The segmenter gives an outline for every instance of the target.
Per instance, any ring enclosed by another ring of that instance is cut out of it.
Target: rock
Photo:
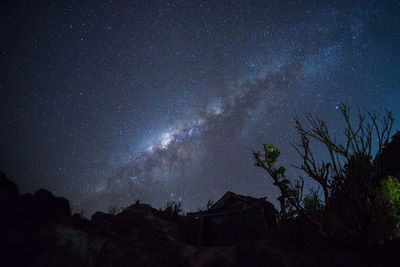
[[[141,214],[144,215],[154,215],[159,213],[160,212],[156,209],[147,204],[141,203],[136,203],[124,209],[121,213]]]
[[[38,218],[48,221],[57,220],[71,216],[71,211],[69,201],[64,198],[60,197],[55,197],[51,192],[41,189],[36,192],[34,196],[35,200],[35,204],[34,208]]]
[[[80,230],[88,230],[92,225],[92,223],[87,219],[80,214],[76,213],[72,215],[68,222],[68,226],[69,224],[70,226]]]
[[[1,192],[5,192],[13,194],[19,194],[18,189],[15,183],[8,179],[4,173],[2,172],[0,172],[0,190]]]
[[[109,214],[107,214],[99,211],[95,213],[94,213],[91,218],[91,222],[95,225],[103,225],[114,216]]]
[[[323,242],[312,237],[312,231],[298,217],[294,226],[286,225],[287,233],[290,237],[291,247],[282,238],[266,237],[257,241],[247,241],[231,246],[209,247],[196,247],[198,221],[193,217],[176,214],[171,220],[168,212],[157,210],[146,204],[136,203],[115,215],[98,212],[92,215],[91,222],[79,214],[72,215],[69,203],[66,199],[54,196],[51,192],[42,189],[33,194],[19,195],[15,184],[8,180],[4,174],[0,174],[0,248],[1,266],[176,266],[355,266],[365,266],[369,264],[381,266],[393,266],[400,260],[395,256],[400,247],[400,240],[396,239],[377,248],[375,252],[368,253],[353,245],[344,248],[342,243],[329,246],[322,246]],[[276,212],[272,204],[263,205],[264,216],[270,219],[269,224],[273,228],[278,228],[274,217]],[[303,242],[315,242],[315,244],[305,246]],[[296,237],[302,240],[302,247]],[[299,231],[299,224],[304,231]]]
[[[22,204],[18,190],[16,184],[9,180],[4,173],[0,172],[0,214],[3,219],[2,221],[7,220],[13,220],[20,212],[22,208]]]

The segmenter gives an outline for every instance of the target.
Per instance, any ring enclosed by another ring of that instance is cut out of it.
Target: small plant
[[[294,204],[293,199],[297,194],[296,190],[290,187],[290,182],[285,176],[285,168],[282,166],[276,168],[276,163],[279,156],[280,152],[274,145],[270,144],[264,144],[263,146],[264,150],[263,153],[253,151],[253,155],[256,161],[255,165],[266,170],[273,180],[275,185],[280,189],[281,195],[277,198],[280,203],[281,210],[280,214],[283,219],[292,209]]]
[[[172,202],[167,202],[166,207],[162,210],[161,211],[164,216],[169,219],[176,218],[183,213],[182,206],[180,202],[170,201]]]

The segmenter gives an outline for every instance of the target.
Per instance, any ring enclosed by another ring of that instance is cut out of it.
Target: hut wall
[[[255,240],[265,235],[268,231],[267,225],[264,217],[262,205],[257,205],[257,206],[235,213],[223,215],[205,217],[204,220],[203,231],[201,244],[207,246],[227,246],[250,240]]]

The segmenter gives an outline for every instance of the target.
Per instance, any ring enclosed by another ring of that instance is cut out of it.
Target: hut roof
[[[215,203],[207,210],[198,212],[188,213],[189,216],[215,216],[230,213],[234,213],[239,212],[252,207],[265,203],[266,199],[265,197],[261,198],[255,198],[247,196],[236,194],[230,191],[228,191]]]

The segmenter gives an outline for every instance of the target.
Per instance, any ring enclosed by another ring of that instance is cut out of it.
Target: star
[[[97,210],[107,211],[108,207],[129,205],[139,199],[157,208],[165,206],[167,201],[181,201],[185,211],[203,207],[209,199],[215,200],[228,190],[256,197],[268,196],[272,202],[276,200],[275,188],[268,176],[253,166],[251,151],[264,143],[274,143],[281,151],[281,160],[290,175],[296,177],[301,174],[291,166],[299,160],[289,143],[299,141],[292,117],[303,119],[309,113],[319,116],[335,131],[344,127],[338,117],[339,103],[370,108],[381,106],[393,111],[394,116],[399,114],[398,59],[400,22],[396,16],[400,11],[399,4],[373,0],[367,4],[360,0],[339,2],[325,1],[317,3],[298,1],[276,3],[272,1],[185,1],[129,3],[110,1],[103,5],[88,6],[68,0],[50,7],[51,13],[34,3],[15,1],[5,4],[6,14],[0,32],[0,71],[1,75],[0,140],[0,169],[15,181],[23,192],[32,192],[39,188],[47,188],[69,199],[74,207],[87,210],[89,214]]]

